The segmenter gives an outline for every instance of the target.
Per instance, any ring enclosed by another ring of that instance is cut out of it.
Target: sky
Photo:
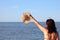
[[[51,18],[58,22],[60,22],[60,0],[0,0],[0,22],[22,22],[21,17],[21,15],[25,12],[30,12],[33,17],[37,20],[41,22],[45,22],[47,19]]]

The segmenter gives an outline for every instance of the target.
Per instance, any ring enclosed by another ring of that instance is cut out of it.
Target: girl
[[[58,33],[56,28],[55,23],[53,19],[47,19],[46,23],[47,27],[46,28],[40,24],[38,22],[31,14],[25,14],[29,17],[30,17],[37,26],[44,34],[44,40],[59,40]]]

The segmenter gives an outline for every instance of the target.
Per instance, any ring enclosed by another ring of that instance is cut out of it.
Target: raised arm
[[[33,17],[31,14],[28,14],[29,16],[37,26],[42,32],[47,32],[48,31],[47,28],[46,28],[43,26],[34,18]]]
[[[33,21],[42,32],[47,32],[47,29],[39,23],[36,19],[31,16],[31,18]]]

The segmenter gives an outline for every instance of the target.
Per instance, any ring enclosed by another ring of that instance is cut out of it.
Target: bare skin
[[[50,34],[48,33],[48,29],[46,28],[42,25],[34,18],[33,17],[31,14],[27,14],[33,21],[37,26],[44,34],[44,40],[59,40],[58,33],[54,33]]]

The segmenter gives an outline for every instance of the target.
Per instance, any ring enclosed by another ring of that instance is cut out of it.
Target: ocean
[[[0,22],[0,40],[44,40],[44,35],[42,31],[32,22],[28,23],[29,24],[25,24],[22,22]],[[57,31],[58,31],[60,37],[60,22],[56,22]],[[44,26],[46,26],[45,22],[39,22]]]

